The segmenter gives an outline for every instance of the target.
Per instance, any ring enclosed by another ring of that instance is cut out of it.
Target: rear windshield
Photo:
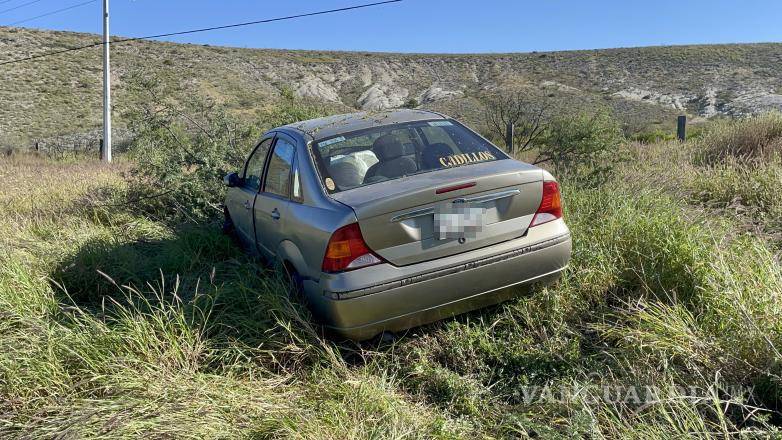
[[[318,141],[312,148],[325,188],[332,193],[421,173],[508,158],[503,153],[482,138],[455,121],[441,119],[433,121],[420,121],[379,127],[346,134]]]

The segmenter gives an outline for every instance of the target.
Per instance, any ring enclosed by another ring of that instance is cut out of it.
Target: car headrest
[[[379,138],[373,143],[372,150],[380,161],[386,161],[400,157],[404,155],[404,147],[395,135],[391,134],[387,134]]]
[[[432,143],[423,151],[422,158],[422,162],[425,169],[432,169],[441,168],[442,166],[439,159],[447,157],[453,154],[451,147],[444,143]]]

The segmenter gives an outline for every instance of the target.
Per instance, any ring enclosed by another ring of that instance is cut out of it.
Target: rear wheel
[[[289,262],[285,262],[283,265],[286,274],[290,285],[290,295],[292,299],[300,300],[303,296],[303,278]]]

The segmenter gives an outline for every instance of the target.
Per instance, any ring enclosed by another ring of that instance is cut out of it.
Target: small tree
[[[210,100],[191,95],[179,100],[173,99],[176,93],[159,82],[139,75],[131,78],[130,89],[144,99],[126,115],[133,138],[130,147],[130,154],[135,159],[130,183],[131,199],[144,200],[143,206],[137,206],[163,218],[199,220],[217,217],[222,212],[220,206],[224,192],[221,180],[223,175],[232,170],[237,169],[248,149],[261,132],[257,128],[234,120],[219,106]]]
[[[514,151],[508,151],[513,156],[524,154],[531,163],[546,165],[559,175],[565,175],[593,181],[607,177],[617,162],[623,159],[619,149],[624,138],[620,126],[606,110],[600,110],[593,114],[562,115],[552,116],[547,106],[528,99],[517,93],[511,94],[497,95],[488,100],[484,111],[485,123],[491,137],[497,139],[505,139],[508,123],[514,124]]]
[[[583,113],[573,116],[560,117],[552,119],[548,127],[544,142],[539,146],[534,164],[550,163],[553,170],[559,175],[566,175],[594,181],[602,180],[610,175],[615,165],[623,159],[620,148],[624,139],[620,125],[611,116],[607,111],[600,111],[592,115]]]
[[[144,75],[134,75],[129,82],[130,91],[143,99],[126,114],[132,136],[129,153],[134,159],[130,184],[132,200],[144,201],[138,207],[168,220],[209,220],[221,216],[225,189],[221,178],[229,172],[239,170],[251,148],[266,129],[322,115],[323,109],[296,100],[291,96],[284,96],[273,109],[267,112],[256,122],[238,119],[227,112],[224,107],[207,98],[171,88]]]
[[[512,123],[514,127],[513,151],[507,151],[513,156],[533,150],[545,133],[548,116],[548,109],[546,105],[532,102],[526,99],[519,93],[513,94],[499,94],[492,97],[487,101],[484,112],[484,119],[488,129],[496,139],[505,139],[508,125]]]

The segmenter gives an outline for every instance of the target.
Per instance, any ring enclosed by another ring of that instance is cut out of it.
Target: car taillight
[[[381,263],[383,260],[374,254],[366,244],[362,236],[358,223],[354,223],[343,227],[334,232],[328,243],[322,266],[322,271],[332,273],[341,272],[369,266]]]
[[[537,226],[563,217],[562,202],[558,184],[552,181],[547,181],[543,183],[543,194],[541,203],[534,217],[530,226]]]

